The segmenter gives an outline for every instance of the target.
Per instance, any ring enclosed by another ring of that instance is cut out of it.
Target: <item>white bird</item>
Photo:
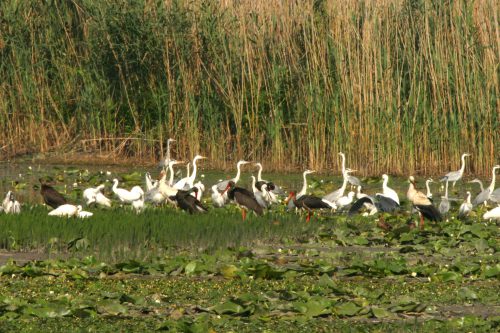
[[[21,211],[21,207],[20,203],[16,200],[14,195],[12,191],[8,191],[2,203],[2,210],[7,214],[19,214]]]
[[[68,217],[76,216],[82,209],[82,206],[80,205],[77,206],[69,204],[64,204],[60,206],[53,210],[48,213],[49,216]]]
[[[426,195],[428,198],[432,200],[433,195],[430,188],[430,183],[434,182],[432,178],[428,178],[430,179],[427,179],[425,185],[426,183],[426,189],[427,191]]]
[[[490,198],[490,197],[494,190],[496,178],[496,169],[500,169],[500,165],[497,165],[493,167],[492,172],[492,179],[490,185],[486,188],[478,195],[476,197],[473,202],[473,206],[476,206],[482,203],[486,203]]]
[[[85,199],[86,203],[87,206],[93,204],[91,203],[96,203],[96,204],[108,207],[111,207],[111,200],[104,196],[101,191],[102,191],[106,185],[102,184],[94,188],[87,188],[83,193],[83,198]]]
[[[356,192],[350,191],[347,195],[340,198],[335,202],[336,206],[340,209],[342,209],[352,203]]]
[[[471,156],[471,154],[465,153],[461,156],[461,167],[459,170],[450,172],[446,174],[443,178],[440,179],[441,182],[447,180],[451,182],[453,182],[453,189],[454,187],[456,182],[462,178],[465,168],[465,157]]]
[[[346,161],[345,154],[342,152],[337,153],[341,156],[342,160],[342,173],[345,178],[346,176],[348,181],[351,185],[355,186],[359,186],[362,185],[360,180],[356,177],[346,174],[346,170],[349,169],[345,167]]]
[[[168,165],[168,170],[170,174],[169,177],[168,185],[171,186],[175,185],[174,184],[174,172],[173,167],[174,165],[184,163],[181,161],[171,160]],[[189,164],[191,163],[188,163],[188,171],[189,169]],[[189,177],[189,171],[187,176]]]
[[[217,188],[217,184],[216,184],[211,187],[212,193],[211,195],[212,201],[213,206],[219,208],[224,206],[225,205],[225,201],[224,198],[218,190]]]
[[[231,179],[222,181],[216,184],[218,189],[221,193],[226,190],[227,186],[229,183],[231,181],[237,184],[240,178],[241,174],[241,167],[242,165],[250,163],[250,162],[243,160],[241,160],[237,162],[237,173],[235,177]],[[226,192],[222,195],[224,196],[226,201],[227,201],[227,192]]]
[[[141,190],[140,187],[136,186],[131,190],[129,191],[125,189],[121,188],[118,188],[118,183],[119,183],[117,179],[113,179],[113,185],[112,189],[116,196],[119,198],[120,202],[129,204],[133,202],[134,201],[139,200],[143,194],[142,188]]]
[[[273,202],[277,203],[279,201],[276,199],[276,195],[285,195],[284,191],[277,185],[273,183],[272,184],[274,187],[275,188],[271,190],[270,189],[269,194],[270,192],[273,198]],[[257,186],[259,181],[260,182],[271,183],[268,181],[263,179],[262,177],[262,173],[263,167],[261,163],[259,162],[254,164],[259,168],[257,176],[257,184],[256,182]]]
[[[323,199],[324,199],[330,202],[335,202],[340,198],[344,196],[344,193],[346,188],[349,181],[349,173],[352,172],[357,171],[347,168],[343,173],[343,182],[342,187],[324,196]]]
[[[358,200],[362,198],[367,197],[368,195],[362,192],[362,186],[357,186],[357,190],[356,197]]]
[[[473,207],[471,201],[471,193],[470,191],[466,191],[467,195],[465,200],[460,207],[459,210],[458,218],[460,219],[464,218],[468,216],[472,210]]]
[[[93,214],[92,212],[84,211],[79,211],[77,215],[77,217],[83,219],[88,218],[94,215]]]
[[[200,155],[196,155],[193,160],[192,165],[193,163],[193,169],[191,174],[187,177],[183,178],[173,185],[174,188],[179,190],[180,189],[187,190],[193,187],[194,186],[194,182],[196,178],[197,172],[197,163],[196,165],[197,160],[201,159],[205,159],[206,157]]]
[[[141,193],[141,195],[139,199],[138,200],[134,200],[131,204],[133,209],[134,209],[137,214],[141,212],[144,208],[144,193]]]
[[[488,220],[500,220],[500,206],[498,206],[487,212],[483,215],[483,219]]]
[[[382,188],[383,190],[383,194],[384,196],[389,198],[396,202],[399,206],[400,204],[400,202],[399,197],[396,191],[395,192],[392,188],[388,187],[388,183],[389,177],[387,174],[383,174],[382,176],[383,180]]]
[[[152,179],[150,173],[148,172],[146,172],[145,176],[146,192],[147,192],[157,187],[158,186],[158,182]]]
[[[256,180],[255,176],[252,175],[251,177],[252,181],[252,190],[256,200],[257,200],[258,204],[263,208],[268,208],[269,204],[268,203],[265,199],[264,197],[265,193],[265,188],[268,185],[264,184],[262,186],[264,190],[264,191],[259,190],[256,186]]]

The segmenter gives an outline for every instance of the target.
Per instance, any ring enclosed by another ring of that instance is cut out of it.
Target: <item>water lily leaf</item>
[[[498,264],[492,267],[488,266],[487,266],[484,272],[484,277],[486,278],[490,278],[500,276],[500,264]]]
[[[128,182],[138,182],[142,180],[142,176],[141,173],[136,171],[137,172],[128,173],[130,174],[125,174],[121,176],[123,180],[123,181]]]
[[[435,275],[440,279],[440,280],[444,282],[457,281],[461,280],[462,276],[462,275],[456,272],[452,271],[445,271],[447,272],[442,272]]]
[[[353,239],[353,243],[357,245],[368,245],[369,243],[369,242],[366,238],[361,236],[358,236]]]
[[[330,310],[328,310],[330,303],[327,299],[320,299],[312,300],[312,299],[306,302],[293,302],[294,309],[298,312],[303,314],[307,317],[311,318],[330,313]]]
[[[357,314],[361,309],[362,308],[358,306],[354,303],[352,302],[348,302],[340,305],[335,306],[334,310],[337,315],[344,316],[353,316]]]
[[[458,292],[458,296],[463,299],[468,299],[473,300],[478,299],[478,297],[476,293],[468,288],[469,287],[462,287]]]
[[[479,238],[474,240],[473,243],[474,246],[479,253],[481,253],[488,249],[489,247],[488,241],[483,238]]]
[[[376,307],[371,307],[371,312],[374,318],[383,318],[392,317],[393,315],[392,313],[385,309]]]
[[[242,306],[231,301],[227,301],[227,302],[217,305],[213,307],[213,311],[214,311],[218,314],[240,315],[241,315],[246,312],[246,309]]]
[[[229,279],[234,278],[239,270],[235,265],[225,265],[221,267],[220,272],[224,278]]]
[[[116,301],[110,299],[106,299],[97,303],[97,311],[102,314],[107,314],[117,316],[115,315],[126,314],[127,312],[127,308],[123,305]]]
[[[71,309],[67,305],[57,304],[48,304],[44,306],[37,307],[31,306],[26,307],[23,311],[23,313],[32,315],[41,318],[54,318],[66,316],[71,314]]]
[[[197,265],[197,262],[195,261],[191,261],[186,265],[184,270],[186,275],[190,275],[194,273],[196,269]]]

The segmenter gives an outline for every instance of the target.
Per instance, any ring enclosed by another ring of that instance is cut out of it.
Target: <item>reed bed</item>
[[[240,158],[265,161],[268,168],[284,170],[308,167],[322,170],[339,169],[337,151],[345,151],[350,164],[365,174],[420,172],[429,173],[458,168],[460,154],[467,151],[474,154],[469,171],[487,175],[500,156],[499,67],[500,44],[498,22],[499,2],[492,0],[434,2],[430,0],[327,1],[323,0],[267,1],[138,0],[132,1],[46,1],[28,0],[0,2],[0,120],[2,156],[51,151],[78,151],[132,157],[144,161],[161,159],[169,136],[177,138],[176,152],[190,156],[201,151],[209,156],[213,167],[222,168]]]

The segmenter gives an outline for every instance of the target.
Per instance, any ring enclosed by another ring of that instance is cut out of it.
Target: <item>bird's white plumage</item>
[[[82,206],[80,205],[76,206],[71,204],[64,204],[53,210],[48,213],[49,216],[67,217],[71,217],[76,215],[82,210]]]

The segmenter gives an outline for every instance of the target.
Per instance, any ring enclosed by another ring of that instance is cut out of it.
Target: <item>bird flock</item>
[[[240,208],[243,221],[249,211],[261,216],[266,211],[284,202],[288,211],[303,211],[307,212],[306,221],[310,221],[314,210],[324,210],[340,213],[346,213],[350,216],[359,213],[369,216],[379,213],[394,213],[401,210],[401,203],[398,193],[389,186],[389,175],[383,174],[381,192],[370,195],[363,192],[363,182],[350,174],[357,171],[346,167],[346,156],[340,151],[343,181],[341,187],[321,197],[308,193],[307,175],[314,173],[314,170],[304,170],[303,175],[303,185],[299,192],[291,191],[286,195],[284,190],[273,182],[262,178],[263,167],[261,163],[254,163],[244,160],[237,161],[235,178],[220,181],[210,187],[212,208],[220,208],[232,203]],[[138,185],[129,189],[121,188],[118,178],[113,179],[111,190],[120,206],[129,206],[137,213],[143,212],[146,203],[151,206],[172,205],[191,214],[208,212],[209,208],[201,201],[206,187],[198,178],[198,164],[207,157],[196,155],[186,168],[186,177],[176,180],[174,166],[185,162],[171,159],[170,146],[176,140],[168,139],[166,157],[160,164],[162,169],[157,180],[152,178],[150,173],[144,174],[145,190]],[[441,222],[450,211],[449,182],[454,189],[457,182],[462,179],[465,169],[465,158],[472,155],[466,153],[461,156],[461,169],[446,174],[439,180],[444,183],[445,192],[437,206],[429,184],[434,182],[431,177],[425,181],[426,193],[419,190],[413,175],[408,178],[409,185],[406,197],[411,206],[411,213],[418,213],[420,220],[419,227],[424,228],[424,219]],[[83,211],[83,203],[87,207],[112,207],[113,201],[104,195],[105,185],[85,189],[82,196],[83,200],[82,204],[72,204],[59,192],[40,178],[40,193],[45,204],[53,208],[47,215],[51,216],[87,218],[93,216],[93,212]],[[478,206],[492,203],[498,206],[482,214],[485,220],[500,219],[500,188],[495,189],[496,170],[500,169],[500,164],[492,167],[492,177],[490,185],[486,189],[478,178],[468,183],[479,183],[480,193],[472,199],[472,193],[467,191],[464,199],[458,210],[458,219],[465,219]],[[2,203],[0,210],[8,214],[17,214],[21,212],[21,204],[17,201],[13,192],[9,190]],[[242,167],[249,164],[258,168],[257,176],[252,175],[251,189],[237,186],[241,177]],[[385,228],[390,228],[383,220],[383,214],[379,214],[379,225]]]

